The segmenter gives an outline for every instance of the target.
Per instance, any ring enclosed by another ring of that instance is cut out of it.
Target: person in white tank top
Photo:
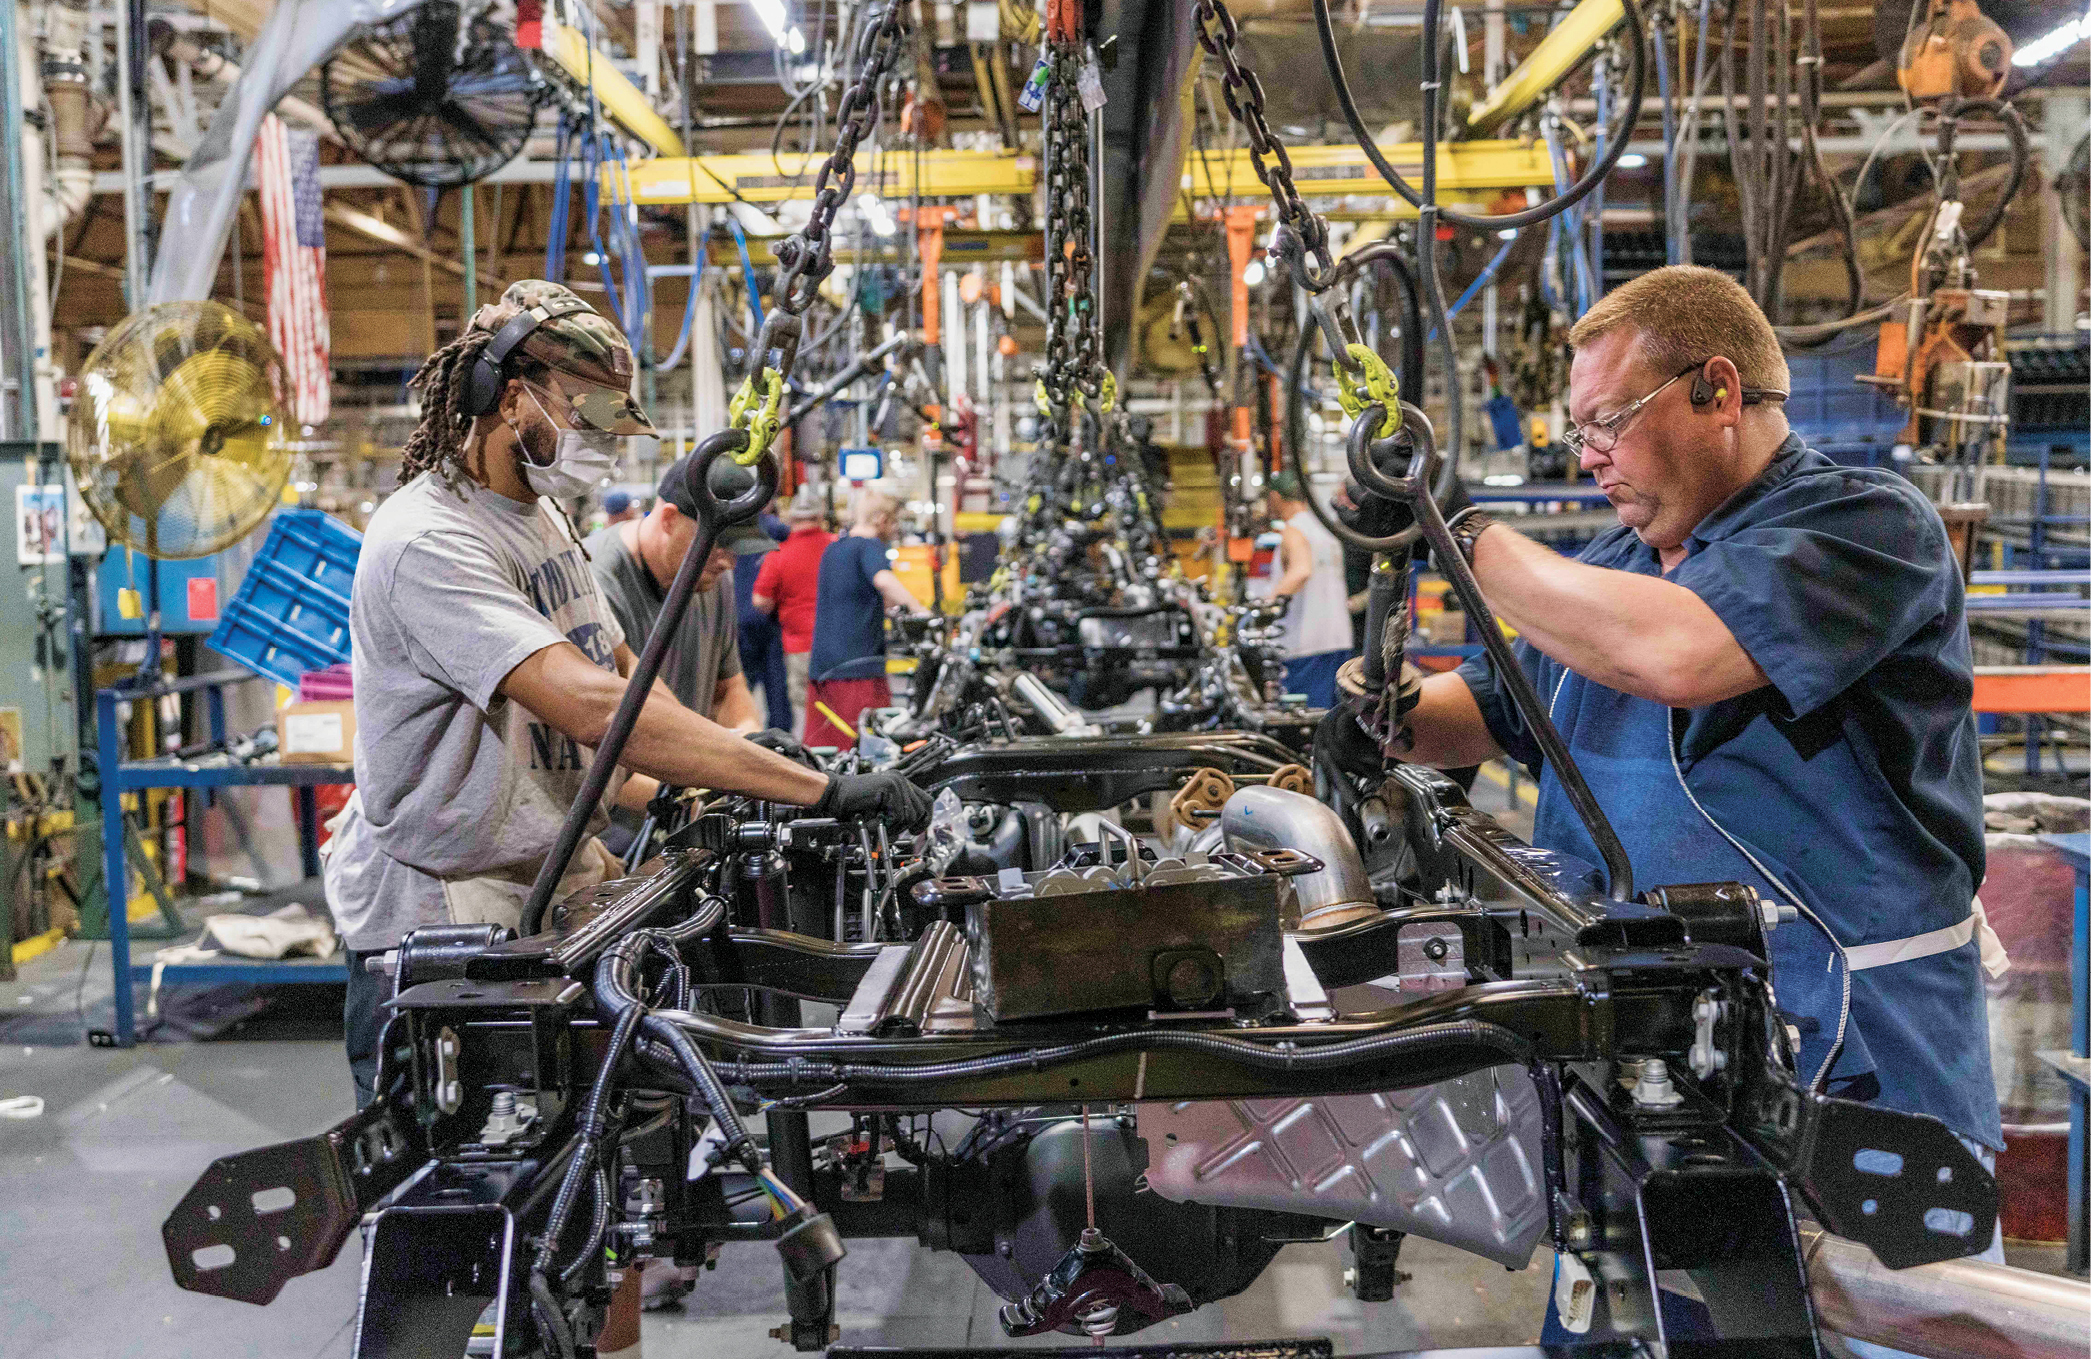
[[[1313,707],[1329,707],[1335,700],[1335,671],[1354,651],[1341,544],[1318,520],[1304,501],[1305,491],[1291,470],[1275,473],[1267,483],[1270,513],[1279,523],[1281,539],[1272,598],[1290,600],[1281,624],[1286,642],[1285,690],[1305,694]]]

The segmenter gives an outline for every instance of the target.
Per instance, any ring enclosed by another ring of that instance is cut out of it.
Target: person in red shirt
[[[782,631],[787,687],[796,732],[804,734],[809,691],[810,663],[817,601],[819,566],[823,551],[836,537],[825,529],[825,509],[813,486],[804,483],[791,500],[786,515],[790,531],[785,543],[766,557],[753,585],[752,602],[755,609],[776,615]]]

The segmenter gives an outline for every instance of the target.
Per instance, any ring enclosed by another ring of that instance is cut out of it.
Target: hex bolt
[[[1647,1108],[1667,1108],[1683,1102],[1683,1095],[1675,1088],[1664,1060],[1659,1058],[1647,1058],[1642,1061],[1640,1075],[1633,1088],[1633,1096],[1635,1104]]]

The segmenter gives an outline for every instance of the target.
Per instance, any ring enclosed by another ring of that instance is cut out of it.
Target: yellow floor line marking
[[[1495,785],[1508,791],[1511,787],[1509,775],[1499,761],[1491,761],[1482,765],[1479,770],[1480,776]],[[1536,807],[1537,799],[1536,785],[1530,778],[1520,775],[1515,792],[1516,798],[1527,805]]]

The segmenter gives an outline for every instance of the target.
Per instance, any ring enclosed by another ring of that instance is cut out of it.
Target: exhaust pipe
[[[2091,1284],[2074,1278],[2040,1274],[1995,1263],[1963,1259],[1894,1270],[1886,1269],[1867,1248],[1809,1226],[1800,1228],[1809,1287],[1821,1325],[1839,1334],[1938,1359],[2083,1359],[2091,1326]]]
[[[1342,914],[1379,911],[1359,853],[1340,817],[1331,808],[1307,795],[1261,785],[1247,785],[1236,790],[1223,806],[1220,824],[1228,848],[1268,849],[1289,848],[1314,857],[1325,865],[1321,870],[1291,878],[1301,914],[1301,927],[1325,927],[1338,923]]]
[[[1080,712],[1068,704],[1030,672],[1019,672],[1012,681],[1010,686],[1056,734],[1068,736],[1093,736],[1101,734],[1101,729],[1086,720]]]

